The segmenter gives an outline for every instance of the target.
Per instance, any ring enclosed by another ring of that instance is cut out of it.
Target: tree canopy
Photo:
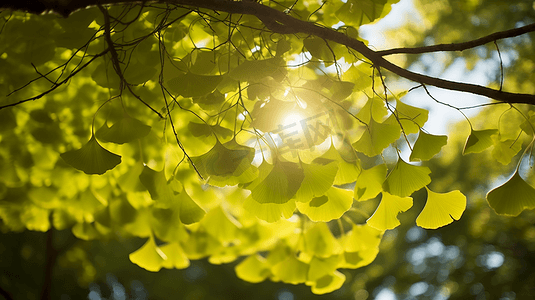
[[[434,26],[404,28],[387,36],[417,37],[411,47],[401,38],[399,48],[377,50],[359,35],[359,27],[382,19],[397,0],[289,1],[176,0],[150,1],[84,1],[65,2],[41,1],[26,3],[7,1],[0,12],[0,145],[0,224],[2,232],[70,230],[77,239],[110,241],[142,238],[145,242],[127,257],[134,264],[149,271],[187,268],[193,261],[207,258],[212,265],[236,262],[235,272],[238,278],[255,283],[267,280],[308,286],[315,295],[338,290],[347,278],[341,270],[365,267],[375,260],[384,233],[401,225],[399,215],[411,210],[413,218],[405,221],[424,229],[437,229],[461,219],[471,200],[480,197],[472,190],[479,185],[491,209],[498,215],[516,216],[535,207],[535,192],[531,167],[535,127],[532,39],[535,28],[532,11],[519,0],[517,19],[504,18],[505,24],[484,22],[485,11],[493,3],[458,8],[467,15],[431,11]],[[413,71],[421,54],[448,53],[444,66],[454,62],[458,51],[468,67],[484,59],[499,65],[486,86],[450,80]],[[445,136],[428,131],[429,115],[426,102],[438,103],[466,117],[464,128]],[[430,86],[488,97],[477,106],[457,106],[434,96]],[[416,105],[404,99],[419,89],[427,96]],[[390,87],[401,79],[412,81],[412,88],[398,91]],[[465,21],[485,28],[460,34]],[[479,116],[466,116],[465,110],[479,108]],[[435,2],[419,0],[422,8]]]

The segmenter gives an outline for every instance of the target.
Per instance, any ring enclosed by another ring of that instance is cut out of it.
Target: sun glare
[[[290,125],[294,123],[299,124],[304,118],[301,114],[293,112],[289,112],[286,116],[285,115],[282,124],[283,126],[288,125]]]

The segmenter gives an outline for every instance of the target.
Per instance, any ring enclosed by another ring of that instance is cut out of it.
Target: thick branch
[[[535,23],[529,25],[504,31],[493,33],[475,40],[459,43],[441,44],[422,47],[408,48],[397,48],[379,51],[376,53],[382,56],[396,54],[420,54],[433,52],[452,51],[462,51],[473,48],[502,39],[514,37],[531,32],[535,31]]]
[[[384,59],[383,55],[370,49],[362,42],[349,37],[342,33],[332,29],[323,27],[313,23],[296,19],[289,15],[270,7],[251,1],[205,0],[161,0],[156,2],[202,8],[231,13],[253,15],[260,19],[268,29],[278,33],[303,33],[315,36],[341,44],[353,49],[360,53],[374,64],[378,68],[383,68],[412,81],[445,89],[471,93],[483,96],[506,103],[522,103],[535,105],[535,95],[505,92],[478,85],[451,81],[419,74],[402,68]],[[59,5],[60,1],[50,2],[46,10],[52,10],[65,15],[75,10],[98,4],[111,4],[136,3],[140,1],[116,0],[72,0],[66,4]],[[21,10],[22,2],[10,0],[7,4]],[[25,10],[33,11],[29,8]],[[61,1],[63,3],[68,1]]]

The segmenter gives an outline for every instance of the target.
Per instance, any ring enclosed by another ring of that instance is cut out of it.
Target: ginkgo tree
[[[465,50],[535,31],[535,24],[501,31],[469,42],[375,51],[359,35],[358,27],[384,17],[397,0],[289,1],[172,0],[154,1],[65,1],[5,2],[1,11],[0,44],[0,143],[0,217],[2,227],[10,231],[68,229],[80,240],[143,237],[147,242],[128,257],[135,264],[154,273],[163,268],[187,268],[192,260],[206,258],[215,265],[241,260],[235,269],[238,277],[251,282],[268,280],[308,285],[316,295],[338,290],[346,279],[339,269],[365,267],[375,259],[383,233],[400,225],[397,215],[413,207],[412,193],[425,189],[428,200],[414,223],[421,227],[434,230],[462,217],[468,200],[460,190],[432,190],[433,171],[425,165],[448,143],[448,137],[427,131],[428,110],[404,103],[406,92],[389,89],[389,78],[406,78],[429,95],[428,101],[437,101],[429,91],[429,86],[487,96],[486,106],[503,112],[504,120],[490,120],[483,129],[471,123],[463,152],[466,156],[493,148],[493,159],[503,165],[517,164],[511,179],[487,193],[488,204],[499,214],[515,216],[535,206],[535,190],[522,176],[521,167],[533,153],[535,95],[432,77],[410,71],[387,60],[392,55]],[[514,115],[515,127],[500,126],[509,115]]]

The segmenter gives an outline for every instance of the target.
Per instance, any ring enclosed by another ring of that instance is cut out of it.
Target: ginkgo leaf
[[[91,139],[80,149],[68,151],[59,155],[67,163],[73,167],[87,174],[103,174],[107,171],[112,169],[120,163],[122,157],[109,151],[102,147],[97,141],[94,135],[92,135]]]
[[[418,133],[427,121],[429,112],[427,110],[408,105],[398,100],[397,99],[395,111],[384,123],[396,125],[402,124],[401,125],[405,134]]]
[[[232,241],[236,240],[236,233],[239,228],[241,228],[241,224],[233,217],[223,210],[222,206],[218,206],[210,210],[207,214],[202,223],[207,232],[217,239],[225,245],[227,245]]]
[[[209,136],[213,134],[224,139],[233,136],[233,131],[229,129],[223,127],[218,124],[214,125],[209,125],[205,123],[190,122],[188,125],[189,132],[196,137],[205,136]]]
[[[115,143],[120,144],[127,143],[145,136],[150,132],[151,128],[150,126],[146,125],[140,121],[125,114],[124,117],[110,127],[108,128],[105,123],[96,133],[97,138],[102,141]]]
[[[73,235],[80,239],[85,240],[92,240],[98,238],[100,235],[98,231],[95,228],[94,224],[84,222],[80,223],[77,223],[72,229]]]
[[[422,211],[416,220],[416,224],[422,228],[431,229],[436,229],[451,223],[455,220],[459,220],[466,208],[466,197],[461,192],[457,190],[446,193],[437,193],[433,192],[426,187],[427,193],[427,201]]]
[[[334,255],[332,256],[323,258],[321,257],[313,256],[309,263],[309,269],[307,278],[307,282],[313,282],[325,276],[334,272],[337,268],[339,263],[343,258],[339,255]]]
[[[265,221],[272,223],[278,221],[283,217],[287,219],[291,217],[296,208],[296,204],[295,200],[291,199],[286,202],[281,204],[277,203],[260,203],[256,200],[250,196],[245,199],[243,204],[243,208],[256,217]]]
[[[192,159],[201,174],[207,175],[224,176],[232,175],[233,176],[238,176],[248,169],[254,157],[254,149],[252,148],[240,145],[233,139],[225,144],[221,144],[218,139],[212,149],[203,155],[196,157],[192,157]]]
[[[187,224],[192,224],[200,221],[205,215],[205,211],[189,196],[185,190],[184,190],[176,196],[176,201],[179,208],[179,216],[182,223]]]
[[[302,251],[312,256],[320,257],[324,258],[329,257],[333,255],[341,253],[342,249],[339,243],[333,235],[329,228],[325,222],[316,222],[309,228],[307,228],[304,234],[304,243],[302,246]]]
[[[514,140],[509,139],[502,141],[499,140],[499,136],[495,135],[492,137],[494,141],[494,146],[492,152],[492,156],[499,162],[504,165],[509,164],[514,156],[521,150],[521,142]]]
[[[367,220],[367,224],[379,230],[383,230],[392,229],[401,224],[396,216],[400,213],[406,211],[413,206],[413,201],[411,197],[401,197],[389,194],[388,192],[383,192],[381,201],[379,205],[373,215]]]
[[[224,76],[212,75],[199,75],[188,72],[187,74],[183,74],[171,79],[167,81],[167,85],[172,92],[176,93],[181,96],[186,97],[199,97],[204,96],[214,91],[218,84],[222,81]]]
[[[308,271],[309,265],[299,260],[293,255],[289,255],[286,259],[273,266],[271,269],[271,271],[276,278],[283,282],[293,284],[297,284],[306,282]]]
[[[333,183],[336,185],[341,185],[353,182],[357,179],[361,171],[360,161],[358,159],[355,155],[342,155],[347,153],[344,151],[340,151],[335,148],[334,144],[331,144],[329,150],[319,157],[314,159],[312,163],[322,164],[324,165],[329,163],[333,161],[337,161],[338,170]],[[355,152],[349,144],[347,144],[348,152],[351,151]],[[345,141],[341,148],[345,148]]]
[[[356,268],[370,264],[376,257],[379,252],[379,246],[385,230],[379,230],[367,224],[352,224],[352,230],[343,237],[341,242],[344,249],[344,257],[345,263],[339,267],[348,268]]]
[[[269,269],[266,263],[266,259],[261,256],[257,254],[253,254],[255,255],[251,255],[237,265],[236,264],[235,270],[236,274],[239,278],[248,282],[257,283],[264,281],[271,274]]]
[[[387,168],[385,164],[380,164],[367,170],[363,170],[357,179],[356,184],[354,190],[354,198],[359,201],[363,201],[374,198],[383,190],[382,185],[385,180],[387,172]]]
[[[332,100],[339,101],[343,100],[348,97],[353,93],[353,90],[355,85],[353,82],[341,81],[335,81],[332,86],[331,89],[333,93],[332,98]]]
[[[380,154],[386,148],[392,143],[396,141],[400,136],[400,129],[399,125],[388,124],[384,123],[377,123],[372,117],[366,129],[362,135],[359,140],[352,144],[355,150],[364,154],[369,157],[373,157]]]
[[[130,261],[139,266],[149,271],[154,272],[158,272],[162,267],[167,257],[163,251],[157,246],[152,236],[151,235],[143,246],[134,252],[129,254]]]
[[[439,153],[442,147],[447,144],[447,136],[439,135],[434,135],[428,134],[420,130],[418,138],[413,147],[413,150],[410,156],[410,161],[417,161],[415,160],[423,161],[431,159],[434,156]]]
[[[229,76],[234,79],[239,81],[256,82],[260,81],[264,78],[271,75],[275,72],[283,65],[284,61],[278,57],[268,59],[264,60],[247,60],[240,64],[240,65],[229,72]]]
[[[393,170],[390,172],[383,185],[383,189],[393,195],[403,197],[411,195],[414,192],[422,188],[431,182],[429,175],[431,173],[430,169],[426,167],[413,165],[406,163],[403,159],[399,158],[397,163]]]
[[[324,164],[316,163],[307,164],[302,162],[299,164],[303,167],[304,178],[299,189],[295,195],[296,202],[308,202],[314,197],[323,195],[332,185],[338,170],[338,163],[335,161],[324,160]]]
[[[165,255],[166,259],[162,263],[162,267],[169,269],[174,269],[172,268],[180,269],[184,269],[190,266],[190,261],[182,248],[178,242],[174,242],[166,244],[160,247],[161,252]]]
[[[357,114],[356,117],[364,123],[369,124],[372,119],[382,121],[386,115],[387,115],[388,111],[383,100],[377,97],[369,98],[364,106],[360,110]]]
[[[311,201],[305,202],[297,202],[296,205],[300,212],[308,216],[312,221],[319,222],[327,222],[339,218],[347,211],[351,208],[353,201],[353,192],[349,190],[346,190],[334,187],[330,187],[324,195],[318,197],[314,197]]]
[[[494,144],[493,143],[491,136],[499,132],[497,129],[492,129],[477,131],[472,129],[470,134],[466,141],[465,146],[463,150],[463,155],[471,153],[478,153],[483,151]]]
[[[261,183],[251,190],[251,195],[253,199],[262,204],[268,203],[283,204],[289,201],[295,194],[299,188],[304,178],[303,170],[297,163],[276,160],[273,167],[270,172]]]
[[[165,207],[169,207],[173,204],[174,200],[178,194],[182,191],[183,187],[178,180],[172,179],[168,182],[165,177],[164,170],[158,172],[158,171],[153,170],[147,166],[144,166],[139,178],[141,182],[146,188],[149,192],[153,200],[158,201],[158,204],[162,205]]]
[[[332,292],[338,289],[342,286],[346,279],[345,275],[335,270],[332,274],[328,274],[314,281],[311,288],[312,292],[316,294],[320,295]]]
[[[509,180],[500,186],[495,188],[488,193],[486,197],[489,204],[495,211],[498,214],[503,215],[518,216],[523,210],[535,208],[535,189],[525,181],[522,179],[517,170]]]

